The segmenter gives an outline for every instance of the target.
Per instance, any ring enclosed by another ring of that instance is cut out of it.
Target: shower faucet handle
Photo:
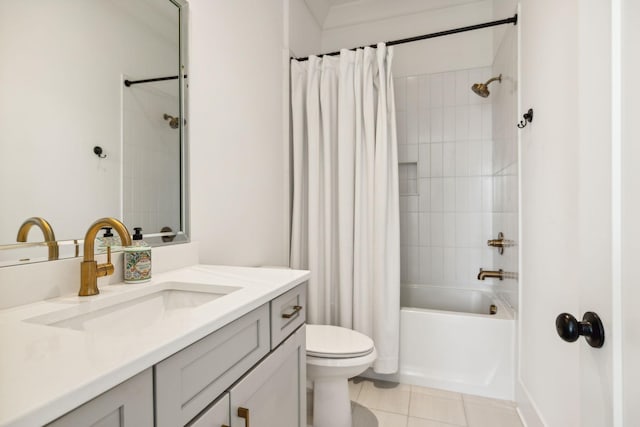
[[[504,238],[504,234],[501,232],[498,233],[498,238],[496,239],[492,239],[487,241],[487,245],[491,247],[494,247],[498,248],[498,251],[501,256],[504,252],[504,248],[514,246],[515,243],[511,240],[508,240]]]

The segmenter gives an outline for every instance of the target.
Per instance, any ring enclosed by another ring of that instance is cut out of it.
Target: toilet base
[[[348,380],[345,378],[327,377],[329,378],[318,378],[314,380],[313,396],[313,427],[352,427],[352,421],[351,404],[349,396]]]

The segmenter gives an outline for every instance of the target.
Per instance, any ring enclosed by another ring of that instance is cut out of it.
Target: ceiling
[[[322,29],[335,28],[400,16],[413,14],[419,12],[473,3],[486,0],[305,0],[309,9]]]

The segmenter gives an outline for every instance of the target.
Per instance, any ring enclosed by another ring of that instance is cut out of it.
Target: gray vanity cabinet
[[[118,427],[175,427],[179,426],[200,427],[306,427],[306,346],[305,325],[306,285],[302,284],[230,323],[83,405],[48,425],[58,427],[69,426]]]
[[[156,427],[171,427],[182,426],[188,423],[228,389],[231,385],[269,352],[270,341],[269,326],[269,304],[265,304],[162,361],[155,366]]]
[[[229,390],[231,402],[231,427],[298,427],[306,426],[306,365],[305,332],[303,325],[274,351]]]
[[[226,393],[221,397],[194,420],[188,424],[188,427],[215,427],[228,426],[230,425],[229,400],[229,393]]]
[[[54,421],[47,426],[56,427],[81,426],[102,427],[154,427],[153,410],[153,386],[152,369],[150,368],[129,379]]]

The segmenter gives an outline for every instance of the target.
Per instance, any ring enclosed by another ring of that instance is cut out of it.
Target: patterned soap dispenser
[[[144,240],[141,232],[142,228],[138,227],[134,227],[135,234],[132,237],[132,245],[124,248],[124,283],[140,283],[149,281],[151,278],[151,248]]]

